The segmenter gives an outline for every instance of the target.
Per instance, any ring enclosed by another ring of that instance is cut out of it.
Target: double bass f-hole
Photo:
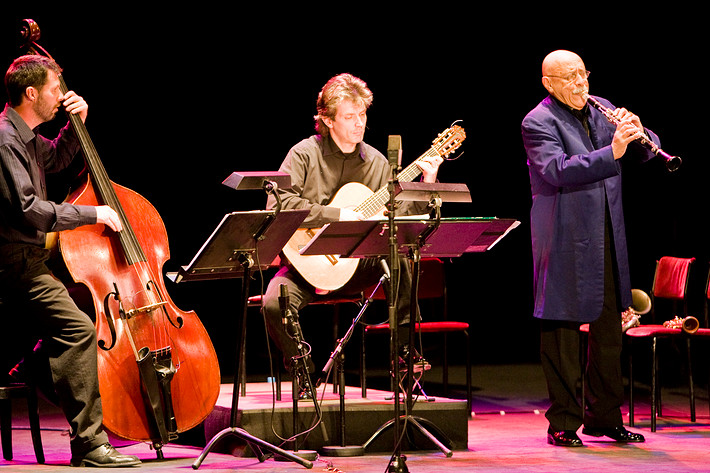
[[[117,287],[114,282],[114,291],[107,294],[106,295],[103,300],[104,312],[107,324],[111,338],[111,343],[107,347],[106,340],[98,340],[98,347],[106,351],[111,350],[115,346],[116,340],[116,331],[111,314],[110,301],[112,297],[119,303],[119,311],[120,309],[120,295]]]
[[[132,318],[142,314],[146,315],[156,310],[160,310],[164,311],[166,319],[176,328],[181,328],[184,322],[182,318],[178,317],[175,324],[167,311],[162,308],[168,303],[163,300],[137,308],[125,309],[118,287],[115,282],[113,284],[114,290],[104,297],[104,311],[106,320],[111,338],[111,342],[108,346],[105,340],[98,340],[98,346],[102,349],[108,351],[114,347],[116,342],[116,329],[113,321],[114,317],[110,305],[110,300],[114,299],[118,304],[119,319],[127,323]],[[135,345],[130,334],[130,329],[127,325],[127,332],[130,338],[131,344]],[[156,286],[151,281],[148,285],[148,288]]]
[[[146,289],[150,291],[155,291],[158,296],[159,302],[150,305],[143,308],[146,312],[151,312],[154,310],[161,309],[165,316],[172,326],[179,329],[183,327],[184,321],[180,316],[176,317],[176,321],[173,321],[171,316],[169,312],[163,308],[167,303],[167,302],[163,297],[158,286],[151,280],[147,283]]]

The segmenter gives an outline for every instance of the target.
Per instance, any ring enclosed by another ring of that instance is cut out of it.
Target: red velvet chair
[[[337,342],[339,335],[339,323],[339,305],[348,303],[359,304],[362,300],[362,296],[358,294],[350,296],[337,294],[338,295],[328,295],[322,296],[308,304],[311,305],[329,305],[333,307],[333,315],[332,332],[333,340]],[[241,378],[239,382],[241,396],[246,396],[246,347],[242,347],[242,351],[240,354],[240,364]],[[262,302],[262,294],[250,296],[247,301],[248,308],[261,308]],[[277,394],[277,399],[281,400],[280,379],[280,365],[276,364],[278,368],[275,374],[277,384],[276,388]],[[276,270],[280,265],[280,255],[270,264],[270,270]],[[337,392],[337,383],[334,383],[334,392]]]
[[[359,304],[362,300],[362,296],[358,294],[354,295],[341,295],[329,295],[321,296],[308,304],[311,305],[327,305],[332,306],[333,310],[332,328],[333,348],[339,337],[339,309],[341,304]],[[246,354],[243,352],[240,357],[242,378],[240,382],[242,396],[246,395]],[[248,298],[248,307],[254,307],[261,308],[262,300],[262,295],[256,295]],[[277,399],[281,400],[280,385],[280,365],[277,364],[277,369],[275,375],[277,386]],[[337,382],[333,382],[333,391],[337,393]]]
[[[691,422],[696,422],[694,388],[692,370],[691,343],[693,339],[710,337],[710,330],[696,327],[692,333],[680,328],[670,328],[660,324],[643,324],[642,318],[642,325],[627,330],[626,335],[629,345],[629,425],[634,426],[634,406],[633,351],[634,343],[643,340],[651,340],[651,431],[656,432],[657,416],[662,416],[660,382],[659,384],[658,339],[678,340],[685,344],[686,351],[689,389],[690,417]],[[680,258],[665,256],[657,261],[651,294],[653,321],[658,317],[657,308],[659,300],[667,300],[671,302],[674,309],[682,308],[681,315],[674,311],[673,316],[677,315],[683,319],[687,318],[687,297],[690,268],[696,258]],[[665,316],[667,320],[674,318]],[[709,291],[706,287],[706,297]]]
[[[448,395],[449,385],[449,372],[448,335],[452,333],[461,333],[464,338],[464,350],[457,352],[464,356],[466,369],[466,389],[468,412],[471,412],[471,370],[469,328],[469,323],[448,320],[446,284],[444,266],[443,261],[437,258],[423,258],[420,262],[420,273],[418,291],[418,297],[420,301],[424,300],[441,301],[441,321],[426,321],[427,316],[423,316],[424,321],[416,325],[416,334],[441,334],[443,338],[443,355],[442,353],[444,395]],[[377,334],[390,334],[390,328],[388,323],[372,325],[365,325],[362,334],[361,367],[361,379],[362,397],[366,397],[367,393],[366,380],[366,336]],[[386,300],[385,292],[382,287],[373,295],[373,300]],[[367,298],[372,292],[372,288],[364,294]]]

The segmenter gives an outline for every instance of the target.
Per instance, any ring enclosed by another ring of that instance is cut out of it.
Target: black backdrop
[[[541,59],[554,48],[578,51],[591,71],[591,91],[635,112],[662,140],[664,149],[683,158],[683,168],[670,175],[658,161],[641,166],[625,163],[625,201],[633,286],[649,290],[655,259],[665,254],[698,258],[691,280],[691,311],[699,314],[708,266],[704,206],[708,199],[702,116],[703,46],[687,19],[652,29],[638,17],[623,21],[568,23],[543,14],[536,18],[517,12],[517,20],[480,12],[441,11],[442,6],[406,13],[407,17],[381,10],[308,13],[296,11],[197,6],[173,11],[124,4],[101,7],[101,12],[77,12],[68,7],[18,9],[1,15],[2,68],[14,59],[21,18],[33,18],[43,31],[40,43],[63,66],[66,83],[91,105],[87,126],[111,179],[141,194],[159,210],[169,234],[171,257],[164,270],[173,271],[189,261],[226,211],[261,209],[265,197],[257,192],[236,192],[220,184],[234,170],[276,170],[291,145],[313,133],[314,102],[321,86],[333,75],[346,71],[365,79],[375,95],[365,140],[385,152],[388,134],[402,135],[405,165],[426,151],[437,134],[458,119],[468,133],[460,159],[442,164],[440,180],[468,184],[474,203],[446,205],[444,216],[494,216],[518,219],[523,223],[489,253],[464,256],[447,263],[451,318],[470,321],[475,363],[529,362],[537,360],[537,326],[531,315],[531,259],[529,247],[529,185],[519,126],[524,115],[546,95],[539,80]],[[210,333],[227,374],[233,370],[238,280],[168,285],[171,296],[182,309],[195,309]],[[263,332],[250,331],[250,343],[263,344]],[[307,336],[318,341],[315,325]],[[323,349],[330,353],[329,337]]]

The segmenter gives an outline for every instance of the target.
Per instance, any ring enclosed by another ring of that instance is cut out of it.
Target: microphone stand
[[[327,456],[336,456],[340,457],[351,456],[359,456],[364,455],[364,447],[356,445],[346,445],[345,414],[345,390],[344,367],[344,357],[342,353],[345,346],[351,338],[363,315],[371,303],[375,294],[383,284],[390,279],[390,273],[386,261],[383,259],[380,261],[384,269],[384,273],[371,293],[360,305],[360,309],[347,332],[338,342],[336,347],[331,354],[323,369],[320,377],[316,383],[316,388],[327,380],[328,375],[334,364],[337,364],[336,371],[339,394],[339,427],[340,445],[327,446],[321,447],[321,452]],[[335,376],[333,382],[336,383]]]
[[[398,441],[401,430],[400,422],[404,421],[406,427],[412,426],[431,441],[448,458],[453,455],[452,450],[428,430],[423,424],[425,424],[441,436],[446,437],[436,425],[426,419],[414,416],[412,412],[414,403],[412,395],[413,379],[413,349],[415,338],[415,325],[418,321],[417,287],[419,274],[420,250],[427,238],[441,224],[438,218],[431,224],[420,235],[417,242],[411,245],[409,256],[413,261],[412,278],[412,289],[411,293],[409,337],[410,349],[407,358],[407,373],[405,377],[405,386],[398,385],[396,389],[401,389],[406,397],[405,408],[405,414],[400,417],[398,405],[399,399],[399,392],[394,392],[395,404],[395,412],[397,416],[381,426],[363,445],[366,450],[376,437],[390,427],[394,428],[396,445],[389,467],[388,472],[406,473],[408,471],[404,463],[405,457],[400,454],[401,447]],[[396,383],[400,382],[398,365],[394,375]],[[438,208],[434,207],[433,214],[438,215]]]
[[[289,302],[288,287],[284,284],[280,284],[279,303],[282,314],[282,320],[286,330],[290,337],[296,342],[299,353],[291,358],[292,392],[292,401],[293,455],[312,461],[317,458],[317,452],[309,450],[303,451],[299,451],[299,441],[298,437],[301,435],[298,431],[298,408],[300,384],[298,380],[300,375],[304,382],[305,387],[312,396],[317,422],[321,422],[322,416],[321,411],[308,369],[307,358],[309,354],[304,341],[297,315],[292,312],[289,307]]]
[[[364,449],[385,429],[392,425],[395,445],[388,467],[388,473],[408,473],[406,458],[401,452],[401,443],[402,429],[406,428],[407,422],[414,426],[443,452],[447,458],[452,456],[452,451],[425,428],[421,423],[432,424],[424,419],[417,418],[411,414],[413,406],[412,394],[413,380],[413,350],[415,339],[415,333],[418,314],[417,294],[420,254],[419,249],[431,232],[439,226],[441,198],[433,198],[430,202],[432,216],[436,220],[420,237],[409,255],[413,262],[412,277],[412,291],[410,305],[409,345],[410,349],[407,357],[406,386],[403,393],[405,397],[405,414],[400,417],[400,404],[401,374],[399,368],[399,342],[397,312],[397,288],[399,281],[399,265],[397,249],[398,244],[395,220],[395,191],[398,163],[393,162],[393,145],[398,146],[401,154],[401,140],[395,141],[390,136],[390,164],[392,168],[392,177],[388,185],[390,199],[387,205],[389,233],[389,255],[392,278],[388,293],[389,307],[389,320],[391,336],[391,358],[393,377],[394,418],[379,428],[364,445]],[[400,423],[405,421],[404,428]]]
[[[398,349],[399,345],[397,307],[397,290],[399,285],[400,269],[397,250],[397,232],[395,222],[395,184],[398,179],[397,173],[399,169],[401,156],[401,138],[390,137],[390,145],[388,151],[392,177],[388,183],[389,201],[387,205],[387,210],[389,233],[389,263],[391,275],[391,280],[388,286],[388,315],[390,330],[390,342],[391,368],[394,376],[393,387],[394,420],[393,425],[394,449],[388,468],[389,472],[403,473],[408,471],[405,461],[406,457],[402,455],[400,437],[401,433],[399,387],[400,383],[399,358]],[[398,148],[395,153],[391,148]]]

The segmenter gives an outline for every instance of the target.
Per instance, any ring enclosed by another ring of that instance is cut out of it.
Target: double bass
[[[85,180],[69,194],[66,201],[78,205],[110,205],[121,218],[123,230],[117,233],[100,224],[88,225],[58,233],[58,247],[67,270],[75,282],[86,286],[92,297],[98,341],[98,364],[99,386],[103,408],[103,423],[106,429],[121,438],[152,443],[161,459],[161,447],[179,434],[200,424],[215,407],[220,387],[220,374],[217,356],[208,334],[195,313],[178,309],[167,294],[161,269],[169,257],[167,235],[163,222],[155,208],[139,194],[110,180],[82,120],[70,114],[70,121],[79,139],[88,170]],[[32,54],[50,55],[35,42],[39,39],[39,28],[33,20],[24,20],[21,33]],[[69,90],[60,74],[60,84],[63,95]]]

